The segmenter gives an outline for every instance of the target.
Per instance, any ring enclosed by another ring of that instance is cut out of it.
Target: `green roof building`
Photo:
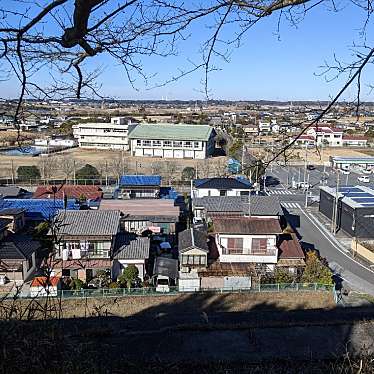
[[[146,157],[177,158],[204,159],[210,156],[214,151],[214,138],[216,134],[213,128],[207,125],[168,124],[139,124],[131,131],[129,135],[131,154],[134,156]]]

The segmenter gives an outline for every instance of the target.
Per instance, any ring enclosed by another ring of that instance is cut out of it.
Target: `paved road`
[[[305,249],[314,249],[318,250],[320,254],[328,260],[331,269],[352,287],[358,290],[369,294],[374,295],[374,272],[368,267],[358,262],[350,256],[349,250],[340,243],[311,211],[306,211],[301,203],[285,201],[283,200],[282,204],[286,209],[286,217],[297,230],[300,237],[301,243]],[[298,206],[293,205],[298,204]]]

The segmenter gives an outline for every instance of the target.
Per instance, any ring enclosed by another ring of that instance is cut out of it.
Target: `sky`
[[[303,20],[294,28],[285,18],[281,23],[279,36],[277,33],[277,23],[278,17],[274,15],[262,20],[246,34],[240,47],[232,50],[229,63],[215,58],[214,63],[220,70],[209,74],[209,96],[213,99],[240,100],[328,100],[338,92],[346,77],[328,83],[325,76],[318,76],[325,61],[333,61],[334,54],[344,61],[352,61],[352,54],[350,47],[355,43],[360,43],[360,32],[365,16],[364,12],[350,3],[336,3],[340,11],[334,12],[325,5],[318,6],[309,11]],[[203,85],[204,71],[198,71],[162,88],[150,88],[167,80],[178,73],[178,69],[186,70],[191,66],[187,60],[198,62],[201,57],[199,51],[201,42],[210,32],[203,23],[192,26],[190,38],[179,47],[179,55],[166,57],[149,57],[143,60],[144,71],[150,75],[156,74],[150,81],[149,86],[145,86],[140,78],[135,81],[136,90],[131,87],[121,66],[110,58],[98,57],[89,62],[90,67],[100,66],[103,72],[99,79],[102,86],[101,91],[104,95],[121,99],[157,99],[166,98],[172,100],[204,100]],[[362,100],[374,101],[373,95],[368,87],[374,69],[369,66],[362,76]],[[0,97],[14,97],[17,93],[17,85],[14,81],[0,82]],[[349,100],[354,97],[356,90],[352,87],[343,98]],[[368,27],[367,41],[371,39],[372,27]]]

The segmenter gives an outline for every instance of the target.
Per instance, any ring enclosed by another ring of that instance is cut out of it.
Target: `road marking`
[[[286,208],[293,208],[300,209],[301,207],[299,203],[285,202],[281,202],[281,206],[282,206]]]
[[[332,240],[324,231],[327,231],[325,227],[321,225],[320,224],[315,218],[310,215],[304,210],[300,208],[300,209],[306,218],[307,217],[312,224],[318,229],[321,228],[320,232],[339,252],[345,256],[350,260],[363,268],[368,271],[372,273],[374,273],[374,271],[352,258],[352,257],[346,254],[350,252],[347,250],[343,250],[336,244],[340,244],[339,242],[335,243]],[[356,276],[360,278],[357,274]],[[332,239],[336,240],[335,238]]]
[[[293,193],[291,191],[283,190],[269,190],[266,192],[270,195],[292,195]]]

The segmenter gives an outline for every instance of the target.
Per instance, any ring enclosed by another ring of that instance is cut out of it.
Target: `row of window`
[[[182,265],[186,266],[187,265],[200,265],[205,266],[206,264],[206,256],[202,255],[182,255]]]
[[[142,140],[138,139],[136,144],[138,145],[136,146],[151,147],[167,147],[172,148],[170,147],[179,148],[190,148],[201,149],[201,142],[197,141],[173,141],[163,140],[165,141],[157,140]]]
[[[223,253],[224,254],[243,254],[244,252],[244,242],[243,238],[228,238],[227,241],[227,248],[224,248]],[[250,251],[251,254],[262,254],[267,252],[268,248],[268,239],[266,238],[252,238],[252,243]]]

